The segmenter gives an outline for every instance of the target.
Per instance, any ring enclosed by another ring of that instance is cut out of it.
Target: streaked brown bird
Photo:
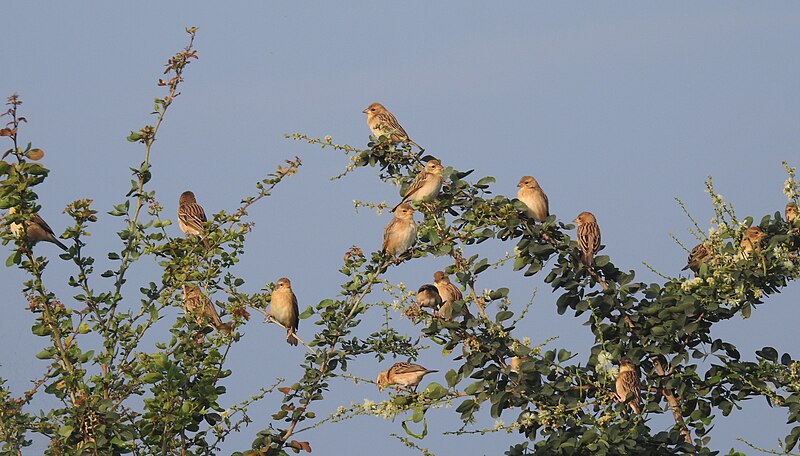
[[[528,209],[526,213],[527,216],[538,222],[543,222],[549,215],[549,203],[548,198],[539,185],[538,181],[531,176],[523,176],[520,180],[518,184],[519,189],[517,194],[517,198],[526,205]]]
[[[792,202],[786,204],[785,211],[785,220],[790,224],[794,222],[797,217],[798,208],[796,203]]]
[[[275,289],[272,292],[269,311],[271,317],[282,325],[287,329],[287,342],[292,345],[296,346],[299,342],[294,335],[299,326],[299,310],[296,297],[292,290],[289,278],[281,278],[276,283]]]
[[[419,172],[406,191],[401,201],[393,208],[393,212],[401,205],[409,201],[421,201],[425,198],[435,199],[441,191],[443,181],[442,172],[443,168],[439,160],[434,159],[427,162],[424,168]]]
[[[207,324],[229,337],[232,330],[230,325],[223,323],[213,303],[204,295],[199,287],[195,285],[183,285],[183,289],[184,311],[186,315],[194,318],[197,325],[202,327]]]
[[[436,287],[430,284],[425,284],[420,287],[416,296],[416,303],[421,307],[433,308],[437,313],[442,305],[442,299]]]
[[[582,261],[587,268],[592,268],[594,255],[599,251],[601,242],[601,234],[595,217],[592,213],[584,211],[578,215],[578,216],[573,222],[577,224],[577,239],[582,255]]]
[[[695,246],[691,251],[688,256],[687,261],[687,265],[681,270],[691,269],[695,275],[698,274],[701,266],[711,255],[710,250],[702,243]]]
[[[414,145],[422,151],[425,150],[411,139],[392,113],[379,103],[374,102],[361,112],[367,114],[367,123],[374,137],[379,140],[381,136],[385,137],[393,144],[400,142],[407,142]]]
[[[627,358],[621,358],[620,363],[619,374],[616,380],[616,393],[620,402],[625,402],[629,394],[633,396],[628,404],[634,413],[641,414],[641,407],[640,403],[641,397],[641,389],[638,371],[631,361]]]
[[[382,252],[394,257],[401,255],[412,247],[416,241],[417,237],[417,228],[413,218],[414,209],[410,205],[404,204],[394,211],[394,217],[385,228],[382,245]]]
[[[429,370],[417,364],[406,362],[398,362],[385,371],[380,372],[376,378],[376,382],[381,392],[386,386],[393,385],[397,385],[405,387],[416,387],[421,381],[424,376],[430,373],[439,372],[436,370]]]
[[[35,244],[41,241],[53,243],[66,252],[68,249],[55,235],[55,234],[48,224],[37,214],[33,214],[30,219],[25,224],[25,234],[27,241],[31,244]],[[18,237],[22,235],[22,224],[18,223],[11,223],[9,227],[12,233]],[[12,207],[7,210],[9,215],[16,213],[16,208]]]
[[[767,234],[763,232],[760,228],[756,227],[749,227],[745,232],[740,243],[741,249],[742,247],[744,254],[753,251],[753,250],[760,251],[762,239],[766,238]]]
[[[442,300],[442,305],[440,309],[439,316],[447,320],[451,320],[453,316],[452,311],[453,302],[462,300],[463,296],[458,287],[450,281],[449,277],[442,271],[436,271],[434,274],[434,284],[437,289]],[[467,316],[469,312],[465,303],[461,311],[461,316]]]
[[[178,225],[182,232],[188,236],[192,235],[201,237],[205,246],[207,246],[207,242],[203,238],[204,225],[207,220],[203,209],[196,201],[194,193],[190,191],[185,191],[180,195],[178,209]]]

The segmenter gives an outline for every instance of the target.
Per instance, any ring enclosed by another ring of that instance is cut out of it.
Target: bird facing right
[[[385,228],[382,245],[382,252],[394,257],[399,256],[411,248],[416,241],[417,237],[417,228],[413,218],[414,209],[408,204],[404,204],[394,211],[394,217]]]
[[[63,243],[58,240],[50,226],[37,214],[32,214],[31,218],[25,224],[25,233],[28,243],[33,244],[42,241],[53,243],[66,252],[68,249]],[[9,227],[12,233],[18,237],[22,235],[22,224],[16,223],[11,223]],[[16,208],[12,207],[7,210],[9,215],[16,213]]]
[[[549,215],[549,203],[548,198],[539,185],[537,180],[531,176],[523,176],[520,180],[518,184],[519,189],[517,195],[518,199],[527,206],[526,215],[538,222],[543,222]]]
[[[787,223],[792,224],[797,217],[798,208],[796,203],[792,202],[786,204],[785,211],[785,219]]]
[[[382,136],[388,139],[391,144],[402,142],[408,142],[418,147],[421,152],[425,150],[411,139],[392,113],[387,110],[382,104],[376,102],[371,104],[361,112],[367,114],[367,124],[375,138],[378,139]]]
[[[295,346],[299,343],[294,335],[299,326],[299,311],[297,299],[291,288],[291,281],[287,278],[281,278],[276,283],[274,290],[272,291],[269,312],[272,318],[286,328],[287,332],[286,342]]]
[[[754,226],[748,228],[743,235],[740,245],[743,250],[743,253],[748,253],[754,250],[760,251],[761,245],[761,240],[768,236],[759,228]]]
[[[599,250],[601,242],[601,234],[595,217],[592,213],[584,211],[573,221],[577,224],[577,239],[582,255],[582,261],[587,268],[591,268],[594,256]]]
[[[636,368],[628,358],[621,358],[620,363],[619,374],[616,380],[616,393],[620,402],[624,402],[629,394],[633,396],[628,404],[634,413],[641,414],[641,407],[640,403],[641,389],[639,375]]]
[[[416,387],[421,381],[424,376],[430,373],[437,372],[437,370],[429,370],[420,365],[407,362],[398,362],[391,366],[388,370],[380,372],[376,378],[376,382],[381,392],[386,386],[393,385],[397,385],[405,387]]]

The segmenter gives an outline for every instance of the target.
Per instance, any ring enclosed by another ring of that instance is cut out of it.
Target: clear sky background
[[[247,279],[246,289],[253,292],[285,275],[291,279],[302,308],[339,292],[341,256],[354,243],[368,251],[377,250],[389,214],[353,210],[353,199],[396,203],[399,189],[379,181],[373,169],[360,170],[343,181],[329,182],[347,163],[340,154],[282,138],[295,131],[365,147],[369,133],[362,110],[374,100],[384,103],[416,141],[447,165],[498,178],[494,192],[514,196],[520,175],[533,174],[550,197],[551,211],[567,222],[586,209],[598,216],[606,251],[621,269],[635,269],[640,280],[661,281],[641,264],[645,262],[666,275],[678,275],[687,255],[668,235],[673,233],[690,247],[697,242],[687,231],[690,223],[673,199],[679,196],[705,228],[713,214],[703,181],[713,175],[717,190],[743,215],[759,218],[784,208],[782,159],[800,166],[800,2],[553,3],[413,2],[354,2],[53,3],[15,2],[3,5],[3,50],[0,62],[0,95],[21,94],[23,115],[30,119],[20,137],[43,149],[52,176],[37,190],[43,202],[42,215],[58,233],[69,223],[61,209],[76,198],[92,198],[101,215],[88,245],[102,272],[106,251],[119,248],[120,220],[103,215],[129,190],[129,167],[141,162],[143,147],[124,141],[128,133],[151,121],[152,99],[165,93],[155,85],[166,59],[186,43],[185,27],[197,25],[199,61],[193,62],[154,147],[152,187],[169,215],[175,212],[179,193],[191,188],[208,213],[234,208],[281,160],[298,155],[305,161],[301,171],[250,212],[257,225],[237,272]],[[246,336],[230,353],[229,393],[220,403],[230,406],[281,376],[292,384],[301,374],[302,349],[289,347],[277,327],[254,318],[244,329]],[[583,318],[556,315],[555,297],[541,278],[524,278],[509,267],[487,273],[478,288],[509,287],[516,311],[538,290],[533,309],[516,333],[537,343],[558,335],[552,345],[586,353],[593,340]],[[46,341],[30,334],[32,319],[19,292],[24,275],[16,269],[3,269],[0,286],[7,291],[0,327],[0,374],[20,394],[46,365],[33,357]],[[767,344],[797,356],[798,287],[795,283],[754,311],[752,318],[722,323],[712,334],[735,343],[746,358]],[[399,422],[363,417],[297,435],[310,442],[315,455],[356,454],[380,444],[383,455],[412,454],[388,433],[404,434]],[[770,448],[789,431],[784,412],[758,400],[716,422],[711,447],[745,449],[739,437]],[[438,454],[499,454],[522,438],[516,434],[458,437],[440,434],[459,428],[458,414],[451,409],[428,413],[429,436],[419,444]],[[334,381],[327,401],[316,409],[318,416],[354,401],[387,399],[372,386]],[[279,393],[251,410],[255,423],[225,443],[225,453],[245,449],[278,409]],[[389,278],[416,288],[449,263],[443,258],[412,262],[390,271]],[[46,274],[47,284],[69,304],[71,264],[57,259],[55,246],[42,245],[36,251],[54,258]],[[390,364],[364,358],[351,364],[352,374],[370,378]],[[159,277],[152,261],[145,259],[132,276],[127,290],[136,294],[137,282]],[[434,348],[420,358],[423,365],[444,371],[457,365]],[[164,337],[180,310],[175,307],[156,330]],[[655,429],[670,425],[668,414],[651,420]],[[498,256],[514,247],[496,243],[488,249]],[[364,334],[379,322],[375,312],[365,321]],[[301,321],[300,335],[309,338],[314,325]],[[492,426],[487,409],[481,427]],[[97,280],[95,289],[111,286]]]

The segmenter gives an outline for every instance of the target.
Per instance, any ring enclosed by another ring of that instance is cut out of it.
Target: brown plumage
[[[281,278],[276,283],[275,289],[272,291],[269,312],[273,319],[277,321],[287,329],[287,342],[292,345],[297,346],[298,341],[294,335],[299,326],[299,310],[296,297],[292,290],[289,278]]]
[[[792,202],[786,204],[785,211],[785,219],[789,224],[793,223],[797,216],[798,209],[796,203]]]
[[[447,320],[451,320],[453,316],[452,311],[453,302],[463,300],[463,295],[456,285],[452,283],[447,275],[442,271],[436,271],[434,274],[434,284],[437,289],[442,300],[442,305],[439,312],[439,316]],[[465,316],[469,314],[466,304],[462,304],[461,316]]]
[[[386,386],[393,385],[397,385],[405,387],[416,387],[420,382],[424,376],[430,373],[437,372],[437,370],[429,370],[417,364],[406,362],[398,362],[385,371],[379,373],[376,380],[379,390],[383,390]]]
[[[638,371],[628,358],[622,358],[620,362],[619,374],[616,380],[616,393],[620,402],[626,401],[628,394],[632,394],[632,398],[628,404],[632,411],[637,414],[641,414],[641,407],[640,403],[641,397],[641,389]]]
[[[25,224],[25,235],[27,240],[31,245],[41,241],[53,243],[66,252],[68,249],[55,235],[55,234],[48,224],[37,214],[33,214],[30,219]],[[18,237],[22,235],[22,224],[16,223],[11,223],[9,227],[13,234]],[[8,210],[9,215],[16,213],[16,208],[13,207]]]
[[[411,139],[392,113],[387,110],[384,106],[377,102],[372,104],[361,112],[367,114],[367,123],[374,137],[379,140],[382,135],[392,144],[400,142],[407,142],[417,147],[421,152],[425,150]]]
[[[743,252],[747,253],[753,251],[753,250],[760,251],[762,239],[766,238],[767,234],[763,232],[760,228],[756,227],[749,227],[745,232],[740,243],[741,248],[743,249]]]
[[[398,256],[410,249],[416,241],[417,237],[417,228],[413,218],[414,209],[406,203],[394,211],[394,217],[386,227],[384,231],[382,246],[382,252],[391,256]]]
[[[419,172],[406,191],[402,200],[393,208],[393,212],[401,205],[409,201],[421,201],[425,198],[436,198],[441,190],[443,181],[441,173],[443,168],[438,160],[433,159],[427,162],[424,168]]]
[[[231,331],[231,326],[222,322],[220,317],[213,303],[207,297],[203,295],[200,288],[195,285],[183,285],[183,290],[184,310],[187,316],[193,317],[197,325],[202,327],[207,324],[226,335],[230,335]]]
[[[202,237],[205,223],[207,220],[203,209],[196,201],[195,195],[190,191],[185,191],[180,196],[178,210],[178,225],[182,232],[188,236],[193,235]]]
[[[517,195],[518,199],[526,205],[528,209],[526,215],[538,222],[543,222],[549,215],[549,203],[548,198],[539,185],[537,180],[531,176],[523,176],[520,180],[518,184],[519,189]]]
[[[691,269],[695,274],[698,274],[701,266],[711,255],[710,250],[702,243],[697,245],[693,248],[688,256],[687,261],[687,265],[681,270]]]
[[[588,268],[592,267],[594,255],[599,251],[601,240],[601,236],[599,228],[594,215],[589,212],[581,212],[574,221],[577,225],[577,239],[582,255],[582,262]]]
[[[438,311],[442,305],[442,299],[436,287],[430,284],[425,284],[420,287],[416,296],[416,301],[419,306],[431,308],[438,312]]]

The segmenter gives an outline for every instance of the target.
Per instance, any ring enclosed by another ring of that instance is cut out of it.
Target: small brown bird
[[[377,102],[373,103],[362,112],[367,114],[367,124],[375,138],[378,139],[382,136],[386,137],[391,144],[402,142],[407,142],[414,145],[422,151],[425,150],[411,139],[392,113],[387,110],[384,106]]]
[[[192,316],[195,320],[196,324],[201,327],[209,324],[213,327],[227,336],[231,334],[231,326],[222,322],[220,317],[216,310],[214,305],[207,297],[203,295],[200,288],[195,285],[183,285],[184,312],[188,316]]]
[[[284,326],[287,330],[287,342],[292,345],[296,346],[299,342],[294,335],[299,326],[299,311],[296,297],[292,290],[289,278],[281,278],[276,283],[275,289],[272,292],[269,312],[272,318]]]
[[[425,284],[420,287],[416,296],[416,302],[421,307],[428,307],[433,309],[438,312],[438,311],[442,305],[442,298],[439,293],[439,292],[435,286],[430,284]]]
[[[510,371],[514,372],[518,374],[521,372],[521,367],[523,363],[528,362],[531,358],[515,356],[511,358],[509,368],[510,366]]]
[[[767,237],[767,234],[763,232],[760,228],[756,227],[749,227],[745,232],[740,243],[741,249],[742,247],[744,253],[750,252],[754,250],[760,251],[761,244],[761,240]]]
[[[419,172],[406,191],[403,198],[400,203],[393,208],[393,212],[401,205],[409,201],[421,201],[425,198],[436,198],[441,190],[443,182],[441,173],[443,168],[439,160],[433,159],[428,162],[423,169]]]
[[[178,210],[178,225],[182,232],[188,236],[193,235],[202,237],[204,229],[204,225],[207,220],[203,209],[196,201],[194,193],[190,191],[185,191],[180,196]],[[202,241],[206,244],[205,240]]]
[[[634,413],[641,414],[641,408],[640,401],[641,389],[639,375],[636,368],[628,358],[621,358],[620,363],[619,374],[616,380],[616,392],[619,402],[625,402],[628,394],[632,394],[632,398],[628,404]]]
[[[457,286],[452,283],[447,275],[442,271],[436,271],[434,274],[434,284],[437,289],[442,300],[442,305],[440,309],[439,316],[447,320],[451,320],[453,316],[452,313],[453,302],[463,300],[463,295]],[[467,316],[469,312],[466,305],[464,304],[461,311],[461,316]]]
[[[381,392],[386,386],[393,385],[397,385],[405,387],[416,387],[425,375],[439,371],[427,369],[417,364],[406,362],[398,362],[385,371],[380,372],[376,378],[376,382]]]
[[[531,176],[523,176],[520,180],[518,184],[519,189],[517,195],[518,199],[526,205],[528,209],[526,215],[538,222],[543,222],[549,215],[549,203],[548,198],[539,185],[537,180]]]
[[[785,219],[788,223],[792,224],[797,217],[798,208],[796,203],[792,202],[786,204],[785,211]]]
[[[41,241],[49,242],[55,244],[63,250],[67,252],[68,248],[63,243],[58,240],[50,226],[37,214],[33,214],[30,219],[25,224],[26,226],[25,233],[27,241],[31,244],[35,244]],[[11,223],[9,227],[12,233],[18,237],[22,235],[22,224],[16,223]],[[9,215],[16,213],[16,208],[12,207],[7,211]]]
[[[601,234],[597,223],[595,217],[592,213],[584,211],[578,215],[578,216],[573,222],[577,223],[577,240],[582,253],[582,261],[587,268],[591,268],[594,256],[599,250],[601,242]]]
[[[394,256],[398,256],[410,249],[416,241],[417,237],[417,228],[413,218],[414,209],[406,203],[394,211],[394,217],[385,228],[382,245],[382,252]]]
[[[687,265],[681,270],[691,269],[696,275],[699,271],[702,264],[711,256],[711,251],[702,243],[697,245],[693,248],[688,256],[687,261]]]

